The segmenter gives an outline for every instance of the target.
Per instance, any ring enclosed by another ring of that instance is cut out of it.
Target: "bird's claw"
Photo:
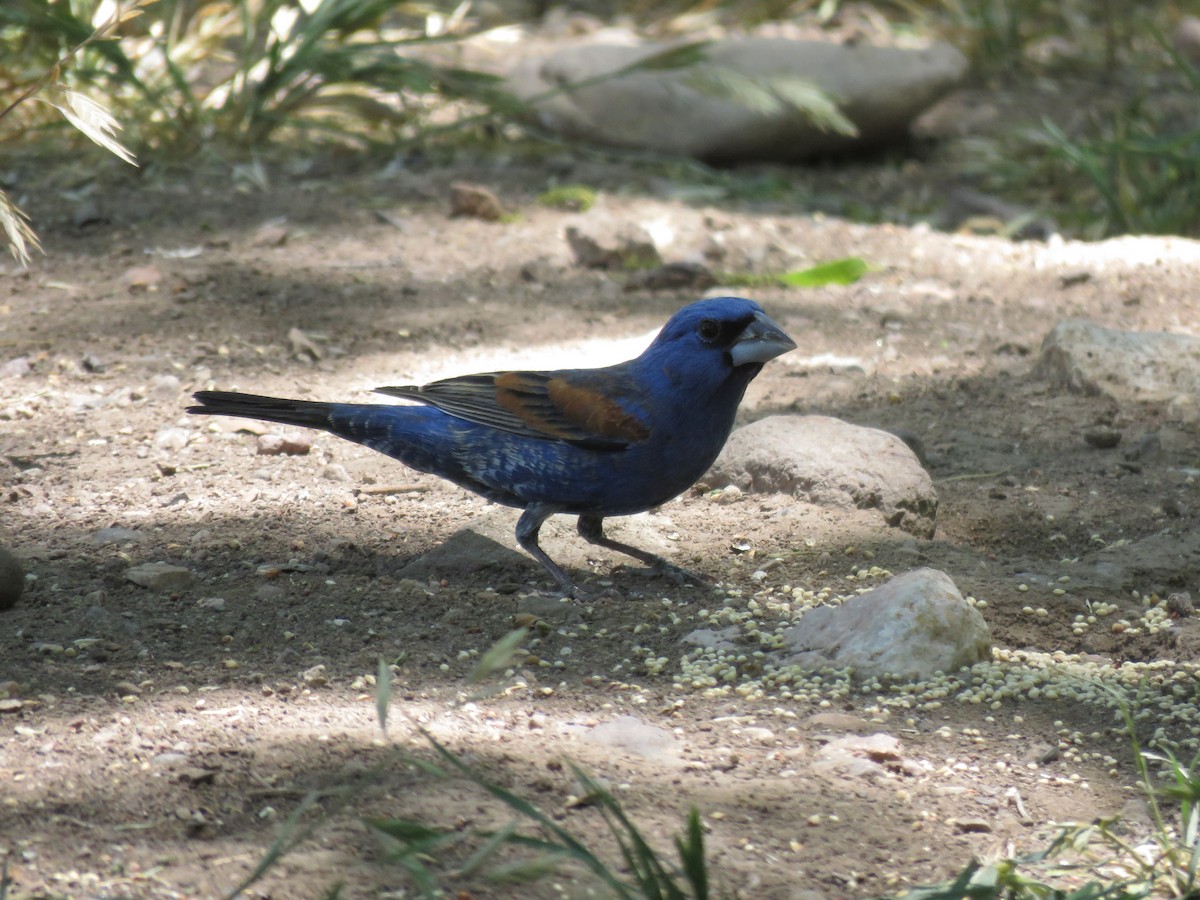
[[[625,567],[625,571],[648,578],[657,577],[665,578],[677,586],[690,585],[712,590],[715,586],[712,581],[700,574],[692,571],[663,559],[659,559],[651,565],[643,567]]]

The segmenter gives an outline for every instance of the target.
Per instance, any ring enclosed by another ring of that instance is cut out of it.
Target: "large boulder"
[[[546,56],[528,58],[517,64],[508,75],[508,88],[531,107],[542,126],[574,138],[607,145],[689,156],[711,161],[770,160],[792,162],[824,154],[903,140],[914,118],[957,85],[968,69],[965,57],[953,47],[939,42],[921,49],[756,37],[717,40],[704,47],[702,60],[682,68],[636,67],[639,62],[670,50],[672,44],[574,44]],[[821,126],[790,99],[815,88],[827,96],[854,126],[855,135]]]
[[[822,416],[771,416],[735,431],[704,481],[714,488],[732,484],[746,491],[786,493],[821,507],[877,509],[887,523],[924,539],[934,536],[938,499],[931,478],[909,446],[894,434]]]

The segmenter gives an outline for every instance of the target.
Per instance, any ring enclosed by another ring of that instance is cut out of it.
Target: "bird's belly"
[[[522,507],[541,502],[575,514],[624,515],[643,511],[680,495],[709,468],[725,437],[708,432],[688,439],[657,439],[621,450],[593,449],[563,442],[535,439],[456,419],[430,407],[368,407],[347,405],[338,408],[337,434],[367,445],[418,470],[435,474],[500,504]]]
[[[538,442],[526,453],[492,454],[487,467],[473,473],[482,481],[495,480],[496,485],[517,498],[519,505],[537,502],[558,506],[564,513],[581,514],[622,515],[637,513],[670,500],[689,488],[708,468],[712,458],[691,459],[686,464],[677,460],[662,459],[637,447],[618,451],[596,451],[569,445]]]

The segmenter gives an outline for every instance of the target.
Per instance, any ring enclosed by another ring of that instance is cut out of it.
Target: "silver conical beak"
[[[796,348],[795,342],[773,321],[763,313],[757,313],[754,318],[746,327],[730,349],[730,356],[735,367],[750,363],[764,363]]]

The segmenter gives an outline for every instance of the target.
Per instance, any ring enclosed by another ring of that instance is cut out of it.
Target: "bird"
[[[577,515],[577,533],[589,543],[632,557],[658,572],[688,574],[657,555],[605,536],[603,519],[640,513],[681,495],[704,475],[726,442],[747,386],[768,361],[796,348],[795,342],[751,299],[729,296],[694,301],[674,313],[639,357],[608,367],[543,371],[498,371],[454,377],[425,384],[381,387],[374,392],[408,401],[404,404],[322,402],[210,390],[196,392],[187,413],[248,418],[323,430],[380,452],[422,472],[435,474],[491,501],[523,510],[514,529],[517,543],[541,565],[568,597],[588,595],[539,545],[539,529],[552,514]]]

